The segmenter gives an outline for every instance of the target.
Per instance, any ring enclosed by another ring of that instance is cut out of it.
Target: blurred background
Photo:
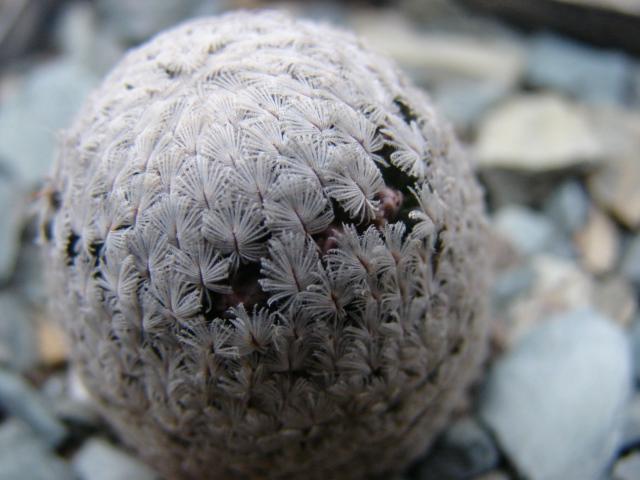
[[[425,90],[450,121],[471,154],[486,192],[493,229],[497,274],[492,294],[493,312],[492,351],[485,378],[472,402],[464,407],[432,451],[402,477],[407,480],[605,479],[640,480],[640,315],[640,0],[391,0],[273,2],[253,0],[0,0],[0,480],[26,479],[143,480],[157,478],[118,443],[96,413],[81,384],[67,365],[67,349],[56,325],[47,320],[37,247],[33,203],[52,163],[57,132],[66,127],[86,95],[126,51],[161,30],[187,18],[241,8],[277,8],[354,30],[374,49],[391,56]],[[591,326],[601,321],[607,325],[604,331]]]

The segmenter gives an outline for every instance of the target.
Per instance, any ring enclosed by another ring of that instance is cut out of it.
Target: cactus
[[[41,207],[41,230],[53,314],[60,319],[70,340],[73,361],[94,398],[121,438],[167,478],[336,479],[367,478],[399,470],[424,451],[464,395],[482,360],[486,342],[485,294],[486,290],[485,216],[481,193],[465,156],[449,128],[422,94],[386,59],[370,51],[352,34],[275,13],[238,12],[215,18],[198,19],[169,30],[128,53],[90,97],[73,125],[61,135],[59,153]]]

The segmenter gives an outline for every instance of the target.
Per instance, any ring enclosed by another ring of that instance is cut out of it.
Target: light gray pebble
[[[634,370],[636,380],[640,383],[640,317],[637,317],[633,323],[630,332],[630,336],[633,354]]]
[[[624,104],[632,83],[633,65],[629,58],[620,52],[601,50],[552,34],[545,33],[536,35],[532,39],[526,74],[528,81],[534,86],[554,89],[570,95],[580,100],[600,104]]]
[[[553,220],[557,227],[570,234],[573,234],[583,227],[586,223],[589,211],[590,203],[589,197],[578,181],[570,180],[559,186],[553,194],[545,204],[545,213]]]
[[[81,480],[157,480],[158,476],[148,467],[133,457],[101,438],[92,438],[83,444],[82,448],[73,457],[72,464],[74,469]]]
[[[640,452],[634,452],[623,457],[616,462],[613,473],[613,480],[636,480],[640,479]]]
[[[636,392],[628,405],[624,416],[623,425],[623,432],[619,447],[619,451],[625,451],[631,448],[640,447],[640,393]]]
[[[535,273],[532,266],[528,263],[505,271],[498,275],[493,284],[492,290],[494,305],[499,309],[504,307],[509,304],[512,300],[520,294],[527,291],[533,286],[535,279]]]
[[[546,250],[553,242],[555,234],[555,229],[551,221],[543,215],[525,207],[514,205],[510,205],[499,209],[496,213],[493,220],[497,232],[511,242],[516,249],[521,253],[525,255],[532,255]]]
[[[195,15],[210,15],[219,13],[228,2],[221,0],[185,0],[178,2],[171,0],[138,0],[134,2],[127,0],[97,0],[97,11],[104,26],[118,35],[123,44],[132,45],[146,40],[151,36],[166,28],[171,26],[180,21]]]
[[[434,447],[430,454],[420,465],[416,479],[421,480],[463,480],[489,471],[497,465],[499,458],[497,449],[488,433],[480,426],[476,420],[470,417],[459,419],[450,426]]]
[[[35,435],[29,427],[16,419],[11,419],[0,424],[0,480],[73,480],[77,478],[66,462],[53,454],[39,436]]]
[[[623,275],[638,287],[640,287],[640,234],[636,234],[628,244],[623,255],[620,268]]]
[[[610,462],[619,441],[621,421],[631,390],[631,355],[628,340],[615,323],[589,308],[560,315],[543,322],[495,364],[487,380],[480,406],[481,419],[493,430],[502,449],[523,476],[532,480],[599,479]]]
[[[40,395],[40,393],[29,385],[18,375],[13,372],[0,368],[0,407],[11,415],[20,419],[30,426],[50,447],[57,447],[67,438],[67,431],[64,425],[58,420],[50,407]]]
[[[5,290],[0,293],[0,364],[8,365],[12,369],[22,372],[35,366],[38,360],[36,333],[32,318],[32,313],[26,303],[13,291]]]
[[[2,160],[2,145],[0,144],[0,254],[0,285],[6,282],[13,273],[18,252],[22,221],[22,217],[24,201],[22,201],[20,193],[15,184],[16,180],[10,172],[9,167]],[[0,143],[3,134],[1,133],[2,125],[2,121],[0,120]],[[0,109],[0,118],[2,118],[2,114]]]
[[[509,86],[497,82],[481,81],[459,81],[455,82],[443,82],[432,95],[436,104],[461,132],[469,129],[486,113],[488,109],[509,93]]]
[[[30,72],[20,92],[6,101],[0,110],[0,157],[9,163],[9,167],[16,175],[16,180],[27,189],[40,182],[48,172],[54,157],[55,136],[61,128],[65,128],[80,106],[84,98],[97,82],[97,78],[85,68],[69,60],[62,58],[38,66]]]

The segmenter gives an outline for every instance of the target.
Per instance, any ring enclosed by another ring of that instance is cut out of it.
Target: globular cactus
[[[42,235],[53,308],[69,335],[73,361],[94,398],[121,437],[169,479],[192,478],[356,479],[395,472],[424,451],[465,392],[482,358],[486,342],[486,319],[483,308],[486,289],[485,217],[480,190],[453,135],[426,98],[387,60],[369,51],[353,35],[279,14],[242,12],[184,23],[130,52],[89,99],[74,124],[64,135],[42,208]]]

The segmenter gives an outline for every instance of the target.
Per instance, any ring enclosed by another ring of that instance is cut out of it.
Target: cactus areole
[[[350,33],[275,13],[237,13],[187,22],[130,51],[87,101],[71,127],[62,134],[58,155],[42,205],[41,225],[52,311],[62,321],[72,349],[72,360],[87,387],[120,437],[168,479],[357,479],[396,472],[424,452],[472,381],[486,345],[486,222],[481,193],[463,151],[426,96],[414,87],[390,61],[372,52]]]

